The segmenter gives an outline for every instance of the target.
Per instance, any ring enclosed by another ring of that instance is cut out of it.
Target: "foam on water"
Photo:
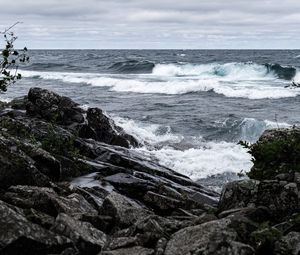
[[[300,88],[294,89],[284,88],[284,84],[278,85],[275,80],[268,85],[258,80],[252,81],[251,79],[237,82],[229,82],[225,79],[208,77],[204,75],[196,77],[174,77],[174,73],[168,78],[156,71],[153,75],[127,75],[126,77],[118,75],[112,75],[92,73],[74,73],[22,71],[22,75],[25,77],[33,77],[51,80],[60,80],[69,83],[84,83],[92,86],[107,87],[112,91],[121,92],[146,93],[159,94],[169,94],[173,95],[180,94],[184,94],[194,92],[202,92],[213,91],[218,94],[219,94],[229,97],[255,99],[262,99],[271,98],[275,99],[279,98],[294,97],[300,95]],[[191,70],[190,74],[197,73]]]
[[[200,137],[185,137],[172,133],[170,128],[162,129],[160,125],[150,124],[146,124],[128,119],[114,116],[115,123],[124,128],[124,130],[137,138],[144,146],[140,148],[132,149],[140,152],[149,157],[154,157],[158,159],[161,164],[190,177],[195,180],[208,177],[212,175],[221,174],[225,172],[236,173],[243,171],[249,171],[252,166],[251,156],[246,149],[236,143],[228,142],[205,141]],[[251,142],[256,142],[265,130],[276,128],[288,128],[292,126],[287,123],[264,120],[257,120],[253,118],[245,118],[239,123],[240,140]]]
[[[197,65],[187,64],[183,65],[173,64],[159,64],[154,67],[153,72],[154,75],[165,76],[196,76],[207,77],[220,78],[228,80],[237,80],[241,79],[244,80],[248,80],[269,79],[276,78],[276,74],[269,71],[265,66],[252,63],[234,63],[218,64],[214,63],[212,64],[207,64]]]
[[[186,175],[195,180],[209,176],[226,172],[232,172],[237,173],[242,170],[246,171],[250,169],[252,165],[251,161],[251,157],[243,147],[234,143],[220,142],[204,142],[201,137],[191,139],[194,142],[187,148],[179,148],[178,144],[183,143],[186,138],[180,135],[172,134],[169,129],[163,133],[159,132],[161,127],[158,125],[148,125],[118,117],[114,117],[116,124],[124,128],[124,130],[139,139],[144,145],[142,148],[138,148],[132,149],[140,152],[149,157],[154,157],[158,159],[160,164]]]
[[[296,83],[300,83],[300,73],[298,70],[295,77],[294,76],[294,80]]]
[[[159,163],[190,177],[195,180],[217,174],[228,172],[238,173],[241,171],[248,171],[252,166],[251,157],[246,150],[239,145],[233,143],[219,142],[207,142],[197,148],[192,148],[185,150],[178,150],[167,146],[157,150],[149,150],[145,147],[137,149],[145,154],[149,154],[159,159]]]
[[[172,134],[171,129],[169,126],[163,128],[159,125],[155,124],[150,124],[144,125],[141,123],[135,122],[135,121],[131,119],[123,118],[117,116],[113,116],[113,118],[117,125],[122,127],[125,131],[131,134],[137,138],[142,144],[147,145],[145,144],[152,145],[156,145],[160,143],[180,143],[184,138],[183,136]]]

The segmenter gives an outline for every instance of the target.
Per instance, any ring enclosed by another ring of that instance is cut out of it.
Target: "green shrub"
[[[252,145],[242,142],[240,143],[249,150],[249,152],[253,157],[252,162],[253,160],[254,166],[248,174],[249,177],[256,180],[273,179],[277,175],[281,173],[287,173],[300,172],[300,134],[298,129],[294,129],[287,131],[278,131],[278,137],[273,137],[270,139],[263,139]]]
[[[29,62],[29,57],[27,53],[27,49],[25,46],[23,50],[16,50],[14,47],[14,43],[17,39],[14,33],[10,31],[13,27],[19,23],[19,21],[12,26],[2,32],[0,32],[3,36],[5,44],[4,49],[0,50],[0,91],[6,91],[8,86],[15,83],[18,80],[22,78],[21,74],[18,71],[19,65]]]

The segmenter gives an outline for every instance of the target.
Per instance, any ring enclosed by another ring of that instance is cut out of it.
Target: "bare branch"
[[[13,25],[6,29],[2,32],[0,30],[0,34],[7,34],[7,32],[17,25],[20,24],[24,23],[23,22],[19,22],[19,21],[13,24]]]

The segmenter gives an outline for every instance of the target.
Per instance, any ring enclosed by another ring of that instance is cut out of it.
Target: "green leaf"
[[[9,50],[6,49],[2,51],[2,55],[6,58],[9,57]]]

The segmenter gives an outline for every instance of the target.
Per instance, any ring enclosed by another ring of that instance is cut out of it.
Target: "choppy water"
[[[251,168],[251,156],[236,143],[240,140],[255,142],[265,129],[290,126],[300,122],[299,106],[300,98],[300,89],[284,88],[294,80],[300,80],[300,51],[293,50],[271,51],[180,50],[42,50],[40,51],[31,51],[31,64],[22,70],[24,79],[0,97],[6,99],[25,94],[31,86],[37,86],[47,88],[72,98],[83,105],[97,106],[105,110],[129,133],[134,134],[145,146],[137,149],[151,156],[157,157],[161,163],[195,179],[204,178],[217,174],[223,174],[216,179],[226,180],[235,176],[223,173],[237,173]]]

